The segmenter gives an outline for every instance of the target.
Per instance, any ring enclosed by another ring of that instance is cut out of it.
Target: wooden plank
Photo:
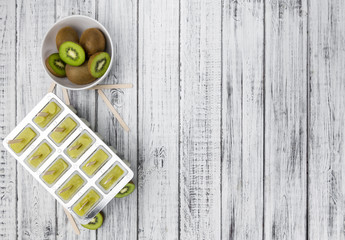
[[[41,99],[46,94],[46,90],[49,86],[50,82],[42,67],[41,58],[41,42],[44,35],[54,22],[54,1],[50,1],[42,0],[33,2],[31,1],[17,0],[17,61],[16,65],[17,75],[17,122],[21,121],[26,115]],[[18,198],[17,202],[18,208],[18,232],[17,239],[55,239],[56,225],[56,206],[54,198],[18,163],[17,174],[17,180]],[[36,86],[44,86],[42,88]]]
[[[265,29],[266,33],[265,40],[266,51],[265,60],[265,170],[264,239],[306,239],[306,233],[307,171],[307,73],[307,0],[291,0],[287,1],[275,0],[266,2],[265,7]]]
[[[68,93],[71,105],[76,108],[78,116],[84,118],[90,123],[93,130],[97,121],[96,116],[97,109],[96,98],[96,92],[87,90],[81,91],[73,91],[69,90]],[[94,18],[96,15],[95,0],[89,0],[81,1],[83,0],[74,1],[65,0],[61,1],[56,1],[56,21],[66,16],[79,14],[82,15],[86,15]],[[81,233],[80,235],[76,235],[73,231],[72,227],[69,222],[67,217],[64,212],[63,207],[57,204],[57,239],[69,240],[70,239],[95,239],[97,235],[96,231],[91,231],[79,226]],[[59,96],[61,96],[61,87],[58,87]]]
[[[243,0],[241,1],[225,1],[223,8],[223,30],[222,51],[223,55],[222,108],[222,213],[222,239],[262,239],[263,231],[263,148],[263,85],[264,53],[264,2],[255,0],[249,1]]]
[[[181,85],[180,120],[181,124],[180,137],[180,203],[181,207],[180,212],[181,239],[220,239],[221,231],[221,123],[221,28],[222,2],[213,0],[200,1],[196,0],[181,0],[180,21],[180,60],[181,68],[180,73]]]
[[[139,101],[139,129],[138,138],[139,145],[138,180],[138,239],[178,239],[178,217],[179,213],[178,200],[179,132],[179,37],[179,1],[153,0],[151,1],[139,1],[139,73],[139,91],[138,95]]]
[[[344,40],[345,33],[344,24],[345,18],[344,14],[345,8],[345,2],[340,0],[334,1],[309,1],[309,38],[310,60],[309,87],[310,85],[309,151],[309,239],[345,239],[345,228],[344,224],[345,214],[345,204],[344,200],[345,192],[345,185],[344,181],[345,171],[345,150],[344,146],[345,134],[344,121],[345,123],[345,98],[344,94],[345,90],[345,63]]]
[[[16,71],[16,65],[15,61],[16,53],[16,47],[15,43],[16,39],[16,25],[15,2],[11,1],[0,1],[0,43],[0,99],[0,136],[1,140],[15,127],[16,121],[16,81],[15,77]],[[0,160],[0,214],[1,218],[0,229],[0,239],[15,239],[17,235],[17,222],[16,201],[12,201],[16,198],[17,193],[16,188],[16,161],[4,148],[1,143],[0,148],[1,155]]]
[[[127,133],[120,125],[109,110],[101,98],[98,98],[98,121],[97,130],[105,138],[105,142],[115,147],[121,155],[131,163],[131,168],[135,173],[134,182],[136,182],[137,151],[137,47],[137,1],[129,1],[123,0],[119,1],[105,0],[98,1],[98,19],[108,30],[112,38],[115,47],[114,52],[114,59],[112,69],[109,76],[103,84],[128,83],[132,83],[135,87],[131,89],[121,89],[103,90],[112,104],[120,114],[131,130]],[[129,196],[121,199],[116,199],[108,204],[103,211],[105,215],[105,221],[102,227],[98,230],[97,239],[137,239],[137,190]]]

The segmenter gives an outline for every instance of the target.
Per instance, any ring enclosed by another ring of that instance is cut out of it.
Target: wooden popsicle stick
[[[115,177],[113,176],[111,176],[111,177],[107,179],[107,180],[103,183],[106,184]]]
[[[132,88],[133,86],[133,84],[113,84],[111,85],[97,85],[93,87],[89,88],[92,89],[117,89]]]
[[[65,128],[59,127],[58,127],[54,129],[54,132],[61,132],[65,131]]]
[[[114,115],[117,120],[118,120],[120,124],[124,129],[124,130],[128,132],[129,130],[129,128],[122,118],[116,110],[112,105],[101,89],[98,89],[98,92],[101,97],[106,104],[110,110]]]
[[[56,83],[52,82],[54,83],[51,83],[50,88],[49,86],[48,92],[53,92],[56,86]]]
[[[62,88],[64,99],[64,100],[66,104],[66,105],[70,105],[70,102],[67,90],[68,89]]]
[[[35,116],[47,117],[49,114],[50,113],[44,112],[40,112]]]
[[[73,185],[71,185],[65,188],[60,190],[59,193],[60,194],[67,191],[73,187]]]
[[[19,143],[25,140],[23,139],[25,138],[20,138],[22,139],[16,139],[10,140],[6,143],[10,144]]]
[[[67,209],[63,208],[65,213],[66,214],[68,219],[72,226],[74,231],[77,235],[80,235],[80,231],[73,217]]]
[[[79,211],[81,211],[89,201],[88,199],[79,209]]]
[[[78,149],[82,146],[82,144],[78,144],[74,146],[69,149],[70,151]]]
[[[86,164],[86,167],[93,165],[97,162],[96,160],[91,162],[90,162]]]
[[[39,158],[43,155],[41,154],[34,156],[29,159],[29,161],[31,161]]]
[[[43,176],[50,175],[54,174],[56,171],[54,170],[50,170],[52,171],[48,171],[43,174]]]

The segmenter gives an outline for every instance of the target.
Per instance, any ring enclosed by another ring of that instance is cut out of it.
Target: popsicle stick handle
[[[69,149],[70,151],[79,149],[82,145],[83,144],[78,144],[74,146]]]
[[[62,88],[64,100],[66,104],[66,105],[70,105],[70,101],[67,90],[68,89]]]
[[[55,173],[55,170],[50,170],[52,171],[48,171],[43,174],[44,175],[42,176],[51,175]]]
[[[107,179],[107,180],[103,183],[106,184],[115,177],[113,176],[111,176],[111,177]]]
[[[10,144],[19,143],[23,141],[25,139],[21,138],[23,139],[16,139],[10,140],[6,143]]]
[[[65,128],[59,127],[58,127],[54,129],[54,132],[61,132],[65,131]]]
[[[89,200],[87,200],[79,209],[80,212],[86,205],[87,203],[88,205]]]
[[[53,92],[56,86],[56,83],[52,82],[54,83],[51,83],[50,88],[49,86],[48,92]]]
[[[29,159],[29,161],[31,161],[39,158],[43,155],[41,154],[34,156]]]
[[[114,84],[110,85],[97,85],[89,89],[119,89],[132,88],[133,86],[133,84]]]
[[[65,213],[66,214],[69,221],[73,228],[74,232],[78,235],[80,235],[80,231],[73,217],[69,211],[67,209],[63,208]]]
[[[97,161],[94,161],[87,163],[86,166],[87,167],[95,164]]]
[[[60,194],[69,190],[74,186],[72,185],[69,186],[65,188],[60,190],[59,192]]]
[[[49,114],[50,113],[44,112],[40,112],[35,116],[47,117]]]
[[[124,130],[128,132],[129,130],[129,128],[122,118],[113,106],[105,95],[103,91],[100,89],[98,89],[98,93],[106,104],[110,110],[114,115],[117,120],[118,120],[120,124],[124,129]]]

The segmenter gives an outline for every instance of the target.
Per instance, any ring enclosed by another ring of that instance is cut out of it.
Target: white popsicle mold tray
[[[49,192],[53,195],[60,204],[65,208],[82,224],[86,224],[112,200],[115,196],[133,177],[133,173],[129,166],[128,162],[119,158],[113,148],[103,142],[97,133],[93,132],[89,127],[87,122],[76,115],[74,110],[69,107],[53,93],[48,93],[33,109],[15,128],[3,141],[3,145],[24,168]],[[85,180],[84,184],[75,194],[72,198],[66,201],[61,198],[56,193],[76,172]],[[61,144],[56,144],[48,135],[67,117],[71,117],[77,124],[74,131],[69,134]],[[100,147],[109,157],[96,173],[91,177],[84,173],[81,167]],[[69,166],[67,170],[62,174],[55,183],[49,185],[40,177],[55,161],[60,158],[64,159]],[[44,129],[39,127],[33,120],[40,111],[53,100],[61,109],[57,115]],[[92,138],[93,142],[89,148],[76,159],[70,158],[66,151],[71,144],[84,132],[85,132]],[[28,126],[37,133],[36,137],[18,155],[7,142],[14,139]],[[90,189],[96,190],[101,199],[94,205],[93,205],[85,215],[81,217],[73,211],[73,206],[83,198]],[[47,143],[53,151],[35,171],[27,162],[28,158],[37,148],[43,142]],[[104,190],[98,183],[111,168],[117,165],[125,172],[120,179],[116,181],[110,189]]]

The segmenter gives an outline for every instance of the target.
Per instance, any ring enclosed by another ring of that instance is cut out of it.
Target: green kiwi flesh
[[[84,63],[85,59],[85,52],[83,48],[78,44],[70,41],[65,41],[67,42],[62,43],[59,49],[59,55],[62,60],[66,63],[72,66],[79,66]]]
[[[122,198],[127,196],[131,194],[135,189],[135,184],[132,182],[128,182],[130,183],[127,183],[125,187],[121,189],[119,193],[114,197],[118,198]]]
[[[88,56],[90,56],[98,52],[101,52],[105,50],[105,47],[106,43],[105,38],[103,34],[99,29],[95,28],[89,28],[84,31],[81,36],[79,44],[83,47]]]
[[[110,57],[108,53],[106,52],[100,52],[91,56],[88,62],[88,69],[91,75],[94,77],[98,78],[104,75],[108,68],[110,64]]]
[[[55,54],[52,54],[46,59],[45,64],[47,68],[54,76],[59,77],[65,77],[66,75],[65,68],[66,64],[62,61],[58,53],[53,53]]]
[[[81,85],[87,84],[93,82],[96,78],[93,77],[88,71],[88,65],[86,61],[85,63],[80,66],[76,66],[66,65],[66,74],[68,79],[72,82],[76,84]]]
[[[84,225],[82,223],[82,226],[86,228],[91,230],[95,230],[99,228],[103,223],[103,217],[101,213],[98,213],[89,223]]]
[[[79,38],[77,33],[76,30],[71,27],[67,26],[68,27],[61,28],[57,34],[56,37],[56,44],[58,51],[59,49],[61,44],[67,41],[71,41],[77,43],[79,42]]]

